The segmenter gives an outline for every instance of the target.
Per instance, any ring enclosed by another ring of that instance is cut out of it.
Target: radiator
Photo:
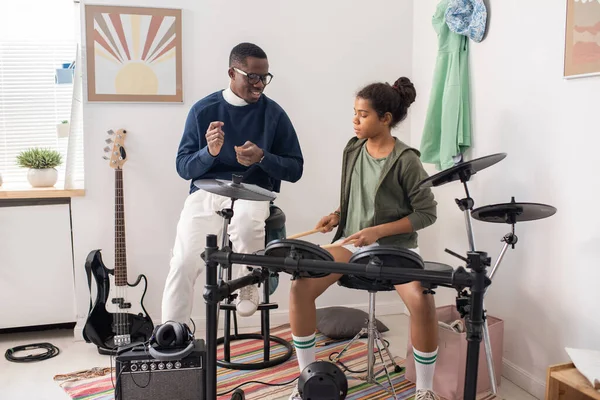
[[[75,322],[76,314],[69,204],[53,205],[6,207],[0,207],[0,329],[62,323]]]

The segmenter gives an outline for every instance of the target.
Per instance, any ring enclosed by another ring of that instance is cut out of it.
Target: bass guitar
[[[86,260],[85,266],[90,292],[90,310],[83,331],[84,341],[97,345],[99,354],[114,355],[118,347],[137,342],[144,342],[150,339],[153,331],[154,325],[143,304],[144,299],[147,289],[147,279],[145,275],[140,274],[132,285],[128,281],[127,272],[123,185],[123,166],[126,161],[126,153],[124,145],[126,130],[118,130],[115,134],[112,130],[107,133],[115,137],[107,139],[107,143],[113,143],[112,149],[107,145],[105,152],[110,152],[110,157],[105,156],[115,173],[115,244],[114,269],[108,269],[103,262],[101,250],[94,250],[90,252]],[[91,299],[91,279],[92,275],[96,284],[96,297],[93,305]],[[138,300],[130,303],[129,298]],[[133,296],[129,297],[130,292],[134,292]]]

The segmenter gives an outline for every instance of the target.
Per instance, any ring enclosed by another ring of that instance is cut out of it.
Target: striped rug
[[[294,353],[290,360],[278,366],[256,371],[241,371],[218,368],[218,392],[222,393],[230,391],[242,383],[250,381],[258,381],[276,384],[286,383],[297,377],[299,373],[296,357]],[[87,379],[64,380],[60,385],[73,400],[114,400],[113,382],[110,374]],[[253,383],[242,386],[247,400],[270,400],[287,399],[298,380],[290,384],[276,387]],[[357,374],[346,373],[349,385],[347,400],[368,399],[377,400],[390,399],[388,392],[375,385],[368,384],[358,379],[353,379]],[[231,347],[232,361],[241,362],[260,362],[262,358],[262,342],[255,340],[234,342]],[[357,371],[365,370],[367,366],[367,345],[362,342],[355,342],[344,354],[342,361],[347,368]],[[403,369],[398,373],[392,372],[391,379],[395,389],[398,400],[414,399],[415,385],[406,379]],[[342,351],[349,341],[333,341],[321,334],[317,334],[317,359],[328,360],[331,353]],[[272,330],[272,334],[291,342],[291,331],[288,324]],[[271,355],[275,356],[284,353],[285,349],[281,345],[274,344]],[[389,386],[385,374],[380,374],[378,381],[386,387]],[[384,360],[390,371],[392,371],[389,358],[384,355]],[[217,396],[218,400],[230,399],[231,393],[227,395]],[[481,396],[480,400],[492,400],[494,396]],[[396,358],[397,364],[403,367],[404,359]],[[222,358],[222,350],[220,346],[218,358]],[[377,363],[376,368],[381,366]]]
[[[299,368],[295,354],[285,363],[268,369],[255,371],[234,371],[223,369],[218,369],[219,393],[227,392],[245,381],[259,381],[273,383],[282,383],[291,381],[299,375]],[[272,387],[254,383],[242,386],[248,400],[262,399],[271,400],[286,398],[297,384],[297,380],[291,384],[279,387]],[[385,391],[374,385],[367,384],[357,379],[349,379],[349,390],[347,399],[389,399],[390,395]],[[260,362],[262,358],[262,343],[255,341],[242,341],[237,344],[235,351],[232,347],[232,359],[238,362]],[[357,371],[365,370],[367,366],[367,347],[365,343],[355,342],[344,354],[342,361],[349,369]],[[334,341],[321,334],[317,334],[317,359],[328,360],[331,353],[340,352],[350,341]],[[392,378],[398,400],[409,399],[414,396],[415,386],[404,378],[404,369],[399,373],[393,373]],[[290,342],[292,341],[291,332],[289,325],[285,325],[273,330],[272,334]],[[282,346],[275,346],[272,350],[273,357],[282,354],[286,351]],[[382,374],[380,381],[387,387],[387,379]],[[399,358],[395,361],[402,367],[403,360]],[[217,400],[226,400],[228,396],[219,396]],[[390,365],[389,357],[384,357],[385,362]],[[223,352],[219,351],[218,358],[222,357]],[[356,375],[346,373],[349,378]]]

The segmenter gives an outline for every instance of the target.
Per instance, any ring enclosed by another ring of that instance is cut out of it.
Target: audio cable
[[[286,386],[291,384],[300,378],[300,374],[297,377],[290,381],[282,383],[270,383],[259,381],[251,381],[245,382],[225,392],[221,393],[217,393],[217,396],[222,396],[227,395],[241,388],[241,387],[252,383],[269,386]],[[338,364],[342,365],[344,372],[348,372],[357,374],[366,372],[368,370],[360,371],[354,371],[349,368],[340,361],[342,360],[338,360]],[[317,347],[323,347],[327,345],[333,344],[337,342],[342,342],[345,340],[340,340],[336,341],[330,341]],[[331,352],[328,357],[331,362],[333,362],[333,357],[340,352]],[[387,340],[383,339],[386,343],[389,347],[389,343]]]
[[[286,386],[291,384],[297,380],[299,379],[299,374],[298,377],[297,377],[290,381],[282,383],[270,383],[258,381],[251,381],[245,382],[225,392],[221,393],[217,393],[217,396],[221,396],[226,395],[235,391],[243,386],[253,383],[258,384],[277,387],[278,386]]]
[[[57,347],[47,342],[43,342],[41,343],[37,343],[19,346],[13,348],[9,348],[5,353],[5,357],[8,361],[12,362],[23,363],[34,362],[46,360],[54,357],[58,355],[60,351]],[[16,356],[15,353],[23,351],[33,350],[37,350],[42,349],[46,350],[45,352],[36,354],[30,354],[23,356]]]

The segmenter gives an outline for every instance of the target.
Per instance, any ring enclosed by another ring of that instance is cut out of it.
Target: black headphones
[[[162,361],[172,361],[184,358],[191,353],[194,347],[194,337],[188,326],[184,323],[170,321],[161,325],[157,325],[152,335],[148,348],[150,354],[156,359]]]

